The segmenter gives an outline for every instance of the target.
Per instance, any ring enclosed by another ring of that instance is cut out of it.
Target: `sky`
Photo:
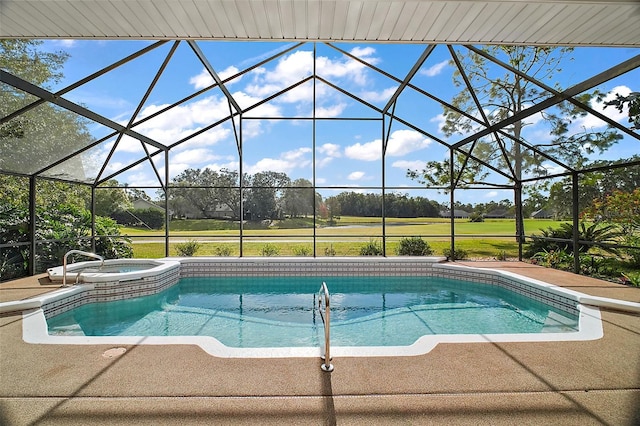
[[[240,108],[247,109],[234,128],[228,119],[211,128],[207,127],[227,117],[231,109],[222,90],[214,88],[133,128],[137,132],[171,148],[169,156],[169,179],[190,168],[230,169],[251,174],[268,170],[286,173],[292,180],[303,178],[316,183],[319,191],[325,197],[347,190],[378,192],[384,181],[393,191],[444,201],[448,196],[433,190],[421,189],[420,183],[407,177],[407,170],[422,170],[428,160],[444,160],[449,153],[436,139],[450,143],[461,139],[465,134],[448,137],[442,131],[443,110],[441,105],[412,89],[406,89],[399,98],[394,111],[397,116],[423,130],[427,135],[397,121],[382,121],[379,113],[346,94],[350,92],[376,108],[384,108],[400,84],[389,75],[403,81],[427,45],[399,44],[338,44],[334,45],[383,71],[379,72],[322,43],[230,42],[198,41],[197,45],[221,79],[225,80],[280,52],[290,51],[225,83],[226,88]],[[123,125],[128,124],[173,45],[171,41],[144,55],[68,93],[63,96]],[[212,84],[213,78],[186,42],[181,42],[135,118],[140,120]],[[63,67],[64,79],[49,88],[55,92],[153,43],[149,41],[48,40],[43,45],[44,50],[62,50],[71,55]],[[640,49],[620,48],[576,48],[572,53],[573,60],[567,61],[545,83],[566,88],[640,53]],[[140,141],[126,136],[118,144],[104,171],[101,166],[117,142],[113,137],[83,154],[84,172],[87,177],[106,177],[146,155]],[[453,70],[447,46],[438,45],[410,82],[449,103],[462,88],[452,85]],[[133,187],[158,186],[156,173],[147,161],[114,178]],[[597,87],[606,99],[638,89],[640,71],[635,70]],[[489,188],[485,190],[456,192],[456,198],[462,202],[478,203],[513,198],[512,191]],[[550,141],[549,130],[541,113],[528,118],[523,136],[529,141],[540,143]],[[639,152],[638,141],[628,136],[598,159],[626,158]],[[590,114],[571,122],[572,132],[603,129],[605,123]],[[611,107],[604,109],[602,102],[592,101],[590,107],[625,125],[627,116]],[[110,133],[110,129],[94,123],[88,128],[96,140]],[[310,80],[275,98],[276,93],[312,75],[313,70],[322,80]],[[159,175],[164,179],[165,155],[156,155],[154,161]],[[389,138],[383,170],[382,152],[383,132],[388,132]],[[236,134],[241,134],[242,163],[238,154]],[[551,173],[561,169],[550,161],[546,166]],[[505,72],[490,68],[496,79]],[[496,183],[507,183],[503,177],[492,176]],[[183,143],[176,143],[198,132],[202,132]],[[315,95],[315,124],[312,118]]]

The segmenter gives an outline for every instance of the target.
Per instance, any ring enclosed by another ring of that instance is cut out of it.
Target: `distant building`
[[[226,204],[222,203],[217,205],[213,211],[208,212],[210,218],[229,219],[234,218],[234,213],[233,209]]]
[[[489,212],[485,214],[484,213],[484,218],[505,218],[509,217],[508,215],[508,211],[505,209],[496,209],[494,210]]]
[[[140,198],[135,200],[134,200],[132,204],[134,209],[142,210],[145,209],[151,209],[160,211],[164,212],[164,208],[150,201]]]
[[[454,218],[468,218],[470,217],[470,213],[460,209],[454,209]],[[451,217],[450,210],[444,210],[440,212],[440,217],[444,217],[448,218]]]
[[[553,216],[548,210],[544,209],[541,209],[536,211],[531,214],[531,218],[538,219],[548,219],[553,217]]]

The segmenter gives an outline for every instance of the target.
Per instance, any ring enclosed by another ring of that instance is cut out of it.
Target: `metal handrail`
[[[330,295],[326,283],[323,282],[318,292],[318,309],[324,325],[325,337],[325,352],[323,358],[325,362],[321,365],[321,369],[326,372],[332,372],[334,368],[330,361],[331,361],[330,350]],[[325,302],[324,315],[322,309],[322,301],[323,297]]]
[[[101,256],[94,253],[78,250],[69,250],[65,255],[63,259],[63,287],[67,287],[66,281],[67,259],[69,255],[74,254],[80,254],[89,257],[95,258],[101,260],[100,269],[104,264],[104,258]],[[77,273],[76,280],[76,285],[79,278],[80,272]]]

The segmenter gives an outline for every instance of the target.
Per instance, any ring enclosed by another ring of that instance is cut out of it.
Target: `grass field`
[[[518,247],[515,237],[515,221],[511,219],[497,219],[476,223],[461,219],[455,221],[456,249],[466,250],[471,258],[515,258],[518,254]],[[243,230],[243,256],[263,256],[268,251],[275,256],[312,256],[314,252],[313,242],[314,228],[307,226],[313,222],[309,219],[305,221],[297,221],[297,228],[289,228],[291,224],[284,223],[284,229],[275,226]],[[342,217],[336,226],[315,228],[316,243],[315,256],[358,256],[362,246],[372,241],[382,245],[382,223],[381,218]],[[225,228],[233,227],[233,223],[214,220],[183,220],[171,222],[169,253],[173,257],[178,254],[175,246],[190,240],[198,240],[197,256],[213,256],[227,252],[232,256],[240,255],[239,230]],[[449,236],[451,229],[450,220],[440,218],[413,218],[409,219],[387,218],[385,228],[387,257],[395,255],[398,242],[402,237],[420,237],[427,241],[436,255],[442,255],[443,250],[450,248]],[[152,231],[134,228],[122,228],[122,234],[132,237],[135,257],[155,258],[164,256],[164,230]],[[525,222],[525,235],[536,234],[549,227],[556,227],[563,222],[528,218]]]

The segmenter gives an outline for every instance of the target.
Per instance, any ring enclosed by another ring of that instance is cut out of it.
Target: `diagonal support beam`
[[[118,123],[96,113],[90,110],[56,95],[51,92],[34,85],[26,81],[3,70],[0,70],[0,80],[8,84],[32,95],[36,96],[98,123],[146,143],[162,150],[166,150],[165,146],[158,142],[123,126]]]
[[[619,76],[640,66],[640,55],[636,56],[569,88],[562,92],[555,94],[549,98],[506,119],[463,139],[451,146],[455,148],[458,148],[473,141],[530,116],[590,89]]]
[[[529,81],[541,87],[547,91],[555,95],[562,95],[559,91],[530,76],[525,73],[502,61],[473,46],[464,46],[476,53]],[[639,135],[633,131],[627,128],[587,105],[571,97],[565,100],[569,102],[600,119],[618,130],[619,130],[636,139],[640,139]]]
[[[435,45],[432,44],[427,47],[408,73],[405,78],[392,96],[387,103],[383,109],[383,113],[387,114],[387,112],[396,101],[399,96],[408,85],[415,75],[419,70],[423,64],[433,51],[435,49]]]
[[[117,68],[122,65],[135,59],[160,46],[166,43],[167,39],[162,41],[159,41],[104,68],[74,83],[55,93],[55,96],[61,96],[68,92],[73,90]],[[40,99],[27,105],[5,117],[0,118],[0,124],[8,121],[15,117],[24,113],[40,105],[46,101],[44,99]]]
[[[229,101],[233,106],[237,113],[241,113],[241,109],[216,72],[200,48],[194,40],[189,40],[188,43],[198,58],[202,63]]]

